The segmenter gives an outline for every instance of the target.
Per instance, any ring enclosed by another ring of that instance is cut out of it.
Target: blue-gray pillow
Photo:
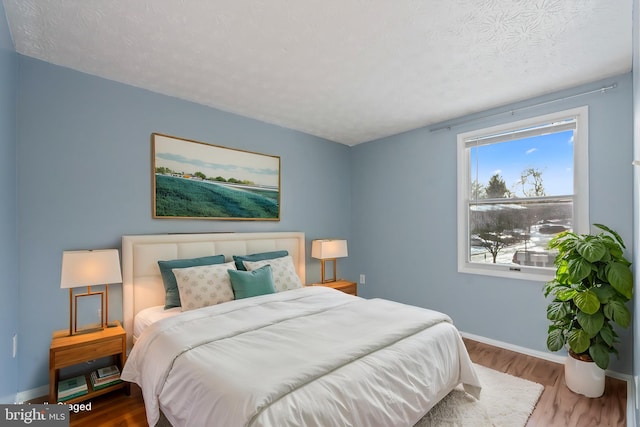
[[[288,251],[284,250],[274,251],[268,252],[258,253],[247,255],[234,255],[233,258],[235,262],[237,269],[241,271],[247,271],[242,261],[249,261],[253,262],[258,261],[273,259],[283,257],[288,255]]]
[[[177,268],[183,268],[207,265],[220,264],[225,263],[225,255],[216,255],[214,256],[210,256],[186,259],[180,259],[165,261],[158,261],[159,266],[165,290],[165,309],[176,307],[181,307],[181,303],[176,279],[172,269]]]
[[[249,271],[228,270],[235,299],[240,299],[275,293],[275,287],[272,274],[271,265],[266,265],[255,270]]]

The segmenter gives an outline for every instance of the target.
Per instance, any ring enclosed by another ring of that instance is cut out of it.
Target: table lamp
[[[62,260],[61,289],[69,289],[70,316],[69,321],[69,335],[74,335],[88,330],[78,331],[78,300],[82,297],[99,295],[101,303],[101,317],[100,330],[108,326],[108,284],[121,283],[122,279],[118,249],[105,249],[103,250],[90,250],[64,251]],[[91,287],[95,285],[105,285],[105,292],[92,292]],[[87,292],[74,295],[73,288],[87,286]]]
[[[327,283],[336,281],[336,258],[348,257],[347,240],[329,239],[312,240],[312,252],[311,256],[321,260],[321,275],[322,283]],[[325,278],[325,264],[328,260],[333,262],[333,278]]]

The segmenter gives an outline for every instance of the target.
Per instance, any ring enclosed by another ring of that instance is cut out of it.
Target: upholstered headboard
[[[232,261],[232,256],[280,250],[287,250],[292,257],[301,281],[305,284],[305,237],[303,232],[267,232],[263,233],[219,233],[185,234],[129,235],[122,236],[123,296],[123,325],[127,333],[127,346],[131,348],[133,332],[133,319],[139,311],[152,306],[164,305],[165,292],[157,261],[190,258],[223,254],[227,261]]]

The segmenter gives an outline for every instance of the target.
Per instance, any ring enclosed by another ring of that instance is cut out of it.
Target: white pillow
[[[283,257],[258,261],[243,261],[244,266],[250,271],[266,265],[270,265],[272,269],[272,273],[276,292],[280,292],[294,289],[301,288],[302,284],[298,276],[291,256],[285,256]]]
[[[181,301],[182,311],[187,311],[234,300],[234,295],[231,284],[229,275],[227,270],[232,269],[236,269],[234,262],[227,262],[229,263],[171,269],[175,276]]]

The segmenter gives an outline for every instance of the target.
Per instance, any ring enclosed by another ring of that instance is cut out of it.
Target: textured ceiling
[[[632,59],[632,0],[196,0],[3,0],[17,52],[44,61],[312,134],[337,142],[353,145],[630,71]]]

